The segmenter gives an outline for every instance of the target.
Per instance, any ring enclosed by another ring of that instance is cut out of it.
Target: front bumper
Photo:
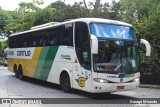
[[[136,82],[124,83],[100,83],[93,81],[93,84],[91,88],[91,93],[99,93],[112,92],[123,91],[136,90],[138,87],[140,83],[138,82],[140,81]],[[116,89],[119,87],[124,87],[124,89]]]

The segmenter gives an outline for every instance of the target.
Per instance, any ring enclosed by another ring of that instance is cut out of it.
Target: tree
[[[56,10],[50,6],[45,7],[47,8],[41,9],[35,13],[34,20],[33,19],[33,24],[34,26],[46,23],[53,21],[54,21],[54,14]]]
[[[18,32],[26,30],[29,30],[33,25],[33,21],[35,13],[39,10],[41,9],[36,5],[42,4],[43,3],[42,0],[41,1],[37,0],[32,0],[34,1],[29,3],[21,2],[19,5],[20,7],[14,11],[12,12],[15,13],[17,16],[10,20],[7,20],[7,24],[5,26],[5,30],[8,31]]]
[[[88,8],[85,0],[83,0],[84,5],[87,10],[88,10]]]
[[[81,2],[77,3],[79,2],[75,2],[75,4],[71,6],[72,5],[67,5],[63,2],[59,1],[56,2],[52,3],[52,7],[55,8],[56,11],[55,12],[53,16],[54,21],[63,21],[65,20],[78,18],[87,17],[89,16],[89,11],[84,8],[86,7],[82,6],[83,3]]]
[[[9,13],[9,12],[2,9],[0,9],[0,38],[2,38],[2,39],[9,34],[6,32],[5,33],[4,27],[6,24],[6,20],[11,20],[12,18]]]

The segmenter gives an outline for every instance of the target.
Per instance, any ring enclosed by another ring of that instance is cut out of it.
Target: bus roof
[[[95,23],[93,22],[101,23],[105,23],[118,25],[122,25],[132,27],[132,25],[124,22],[114,20],[99,18],[77,18],[79,19],[75,19],[63,22],[57,23],[49,24],[49,26],[42,26],[46,24],[38,25],[43,27],[37,27],[37,26],[34,28],[33,26],[34,29],[29,30],[17,33],[15,33],[9,36],[13,36],[22,34],[31,32],[38,31],[44,29],[51,28],[56,26],[60,26],[68,23],[81,22],[86,22],[88,24],[92,22]]]

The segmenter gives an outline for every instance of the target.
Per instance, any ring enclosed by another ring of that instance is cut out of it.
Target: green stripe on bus
[[[44,64],[42,70],[43,68],[43,70],[40,75],[40,79],[43,80],[45,80],[46,81],[48,77],[50,71],[54,60],[58,49],[58,46],[53,46],[55,47],[50,47],[47,54]]]
[[[131,74],[120,74],[118,78],[127,78],[131,77]]]
[[[49,48],[50,47],[43,47],[41,53],[40,52],[40,57],[39,57],[37,65],[35,70],[34,77],[38,79],[39,79],[41,72],[43,72],[43,66],[45,62],[45,59],[47,55]]]
[[[124,78],[125,74],[120,74],[118,78]]]
[[[123,77],[125,78],[129,78],[130,76],[130,74],[127,74]]]

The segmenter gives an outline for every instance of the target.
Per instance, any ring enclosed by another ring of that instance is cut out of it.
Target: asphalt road
[[[115,92],[111,94],[91,94],[84,92],[76,90],[75,90],[71,93],[66,93],[61,90],[59,86],[54,84],[45,82],[38,80],[27,78],[23,81],[16,78],[15,78],[14,74],[8,71],[6,67],[1,66],[0,69],[0,98],[31,98],[35,99],[39,98],[55,98],[53,102],[52,102],[53,99],[47,99],[52,101],[51,103],[55,103],[54,106],[55,107],[63,106],[64,107],[76,106],[81,107],[81,106],[86,107],[107,107],[111,106],[118,107],[131,107],[129,106],[136,107],[149,107],[151,106],[156,107],[160,107],[160,105],[154,104],[155,105],[143,104],[120,104],[123,103],[128,102],[133,103],[129,100],[136,99],[141,100],[138,98],[153,98],[149,100],[153,100],[157,98],[160,98],[160,89],[144,88],[139,88],[138,90],[122,92]],[[51,106],[53,107],[53,105],[47,104],[43,105],[39,104],[34,105],[16,104],[0,104],[0,107],[18,107],[25,106],[30,107],[35,106],[33,107]],[[69,104],[65,105],[66,101],[69,101]],[[74,103],[76,104],[72,104],[72,102]],[[76,101],[79,100],[79,102]]]

